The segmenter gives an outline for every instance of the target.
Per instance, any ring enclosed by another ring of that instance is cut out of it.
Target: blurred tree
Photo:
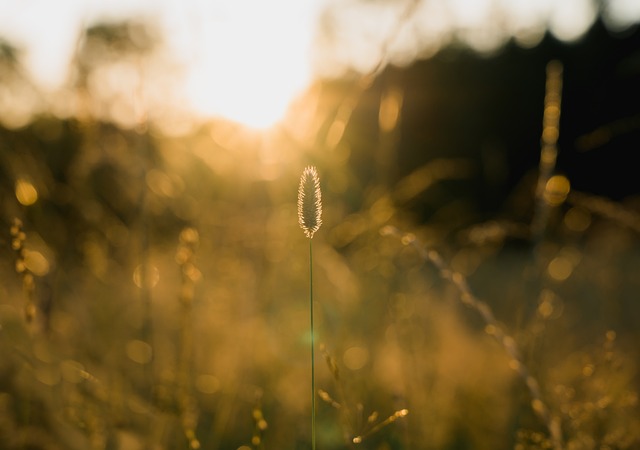
[[[21,64],[21,50],[0,37],[0,123],[10,128],[18,128],[27,124],[32,116],[43,108],[43,100],[41,94],[37,88],[26,74]]]

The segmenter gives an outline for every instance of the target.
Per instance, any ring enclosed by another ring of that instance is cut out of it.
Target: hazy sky
[[[168,57],[185,67],[185,79],[181,87],[195,110],[234,118],[239,114],[246,115],[251,106],[238,98],[250,98],[255,103],[272,105],[272,112],[254,110],[255,117],[242,119],[259,125],[282,113],[293,96],[304,88],[315,75],[338,76],[346,70],[368,71],[382,59],[400,64],[431,54],[452,38],[463,39],[479,51],[492,51],[512,36],[524,46],[536,45],[547,27],[562,40],[578,39],[596,19],[597,11],[592,0],[397,0],[393,1],[337,0],[145,0],[0,0],[0,35],[22,50],[26,69],[44,89],[55,89],[65,81],[70,61],[82,27],[103,19],[116,20],[141,16],[157,25],[163,33]],[[640,0],[608,0],[604,18],[614,27],[623,28],[640,19]]]

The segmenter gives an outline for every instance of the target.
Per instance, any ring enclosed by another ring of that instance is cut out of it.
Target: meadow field
[[[571,175],[557,170],[563,94],[563,62],[551,59],[538,76],[537,133],[529,157],[537,162],[506,187],[491,185],[492,180],[506,178],[509,167],[497,152],[480,155],[433,154],[415,144],[421,157],[400,161],[398,150],[411,93],[390,77],[366,77],[314,86],[283,125],[257,131],[223,119],[195,125],[130,107],[120,98],[92,95],[96,85],[119,60],[106,50],[100,61],[80,57],[77,83],[68,93],[79,106],[71,116],[53,110],[18,124],[7,118],[0,130],[0,450],[311,449],[311,369],[309,353],[309,241],[298,224],[297,199],[299,178],[307,165],[317,166],[322,194],[322,225],[313,237],[313,277],[317,448],[386,450],[525,449],[607,450],[640,448],[639,374],[640,202],[637,191],[616,199],[574,188]],[[134,54],[114,30],[96,28],[85,45],[117,49],[118,59]],[[501,199],[485,209],[477,195],[500,190]],[[16,68],[4,52],[4,67]]]

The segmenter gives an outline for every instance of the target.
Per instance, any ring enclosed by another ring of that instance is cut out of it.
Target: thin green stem
[[[310,279],[310,328],[311,350],[311,409],[312,407],[311,416],[312,450],[316,449],[315,440],[315,385],[315,368],[314,345],[314,326],[313,303],[313,270],[312,247],[312,239],[309,239],[309,257]]]

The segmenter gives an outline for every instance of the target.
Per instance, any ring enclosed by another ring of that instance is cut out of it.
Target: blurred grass
[[[326,449],[508,449],[551,448],[549,432],[532,407],[529,391],[477,312],[460,302],[460,291],[404,240],[379,234],[389,223],[416,236],[425,248],[437,250],[450,269],[463,276],[475,296],[487,303],[508,335],[515,340],[551,414],[561,425],[565,449],[635,449],[640,443],[638,400],[638,257],[637,197],[620,204],[575,192],[536,192],[537,172],[523,179],[502,212],[486,221],[468,200],[451,201],[451,193],[473,189],[477,163],[471,158],[435,158],[396,181],[390,174],[402,118],[402,89],[393,85],[374,108],[379,126],[372,137],[356,126],[328,89],[316,91],[321,108],[310,125],[257,133],[220,120],[182,136],[168,136],[148,122],[128,127],[90,116],[66,119],[44,114],[22,128],[0,130],[0,411],[0,448],[5,449],[276,449],[309,448],[308,276],[307,243],[296,219],[296,189],[301,168],[313,161],[323,182],[324,223],[315,240],[316,337],[326,350],[327,365],[319,354],[315,382],[331,401],[318,402],[318,447]],[[32,276],[36,318],[31,324],[25,320],[24,274]],[[368,164],[356,164],[351,149],[361,142],[375,142]],[[17,253],[10,229],[15,217],[22,220],[24,253]],[[531,226],[541,204],[547,213],[542,227],[532,236]],[[426,198],[433,215],[422,221],[413,208]],[[376,426],[405,408],[409,413],[384,426]],[[357,106],[358,97],[345,100],[349,108]],[[17,273],[16,260],[25,266]]]

